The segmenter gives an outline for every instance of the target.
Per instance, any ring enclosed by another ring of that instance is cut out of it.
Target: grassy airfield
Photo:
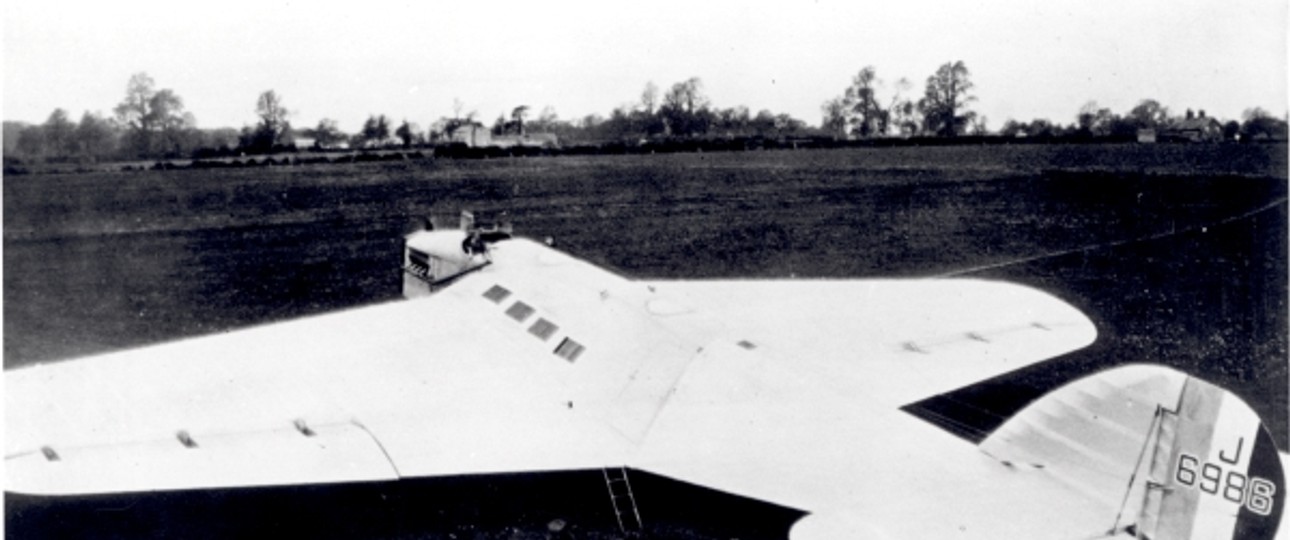
[[[97,353],[398,298],[401,236],[419,216],[463,210],[508,213],[519,235],[555,238],[557,247],[628,276],[643,278],[925,277],[950,274],[1018,281],[1050,291],[1086,311],[1100,328],[1098,344],[1056,362],[1001,379],[980,393],[934,406],[953,408],[967,400],[987,430],[992,419],[979,408],[1013,409],[1068,377],[1114,363],[1151,361],[1177,366],[1235,390],[1254,405],[1283,446],[1287,441],[1287,274],[1286,149],[1284,145],[1032,145],[1024,146],[897,148],[405,162],[261,168],[16,176],[4,177],[4,364],[6,368]],[[474,528],[455,537],[507,538],[505,528],[495,534]],[[541,539],[548,518],[534,519],[532,536]],[[578,537],[601,537],[584,528]]]

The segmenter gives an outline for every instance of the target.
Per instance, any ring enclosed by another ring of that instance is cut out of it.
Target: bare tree
[[[665,96],[659,112],[666,124],[666,129],[677,135],[693,135],[707,132],[712,119],[710,111],[708,98],[702,94],[702,81],[696,77],[692,77],[686,81],[675,83]]]
[[[658,105],[658,87],[651,81],[646,84],[641,96],[641,104],[646,115],[653,115]]]
[[[1077,130],[1085,136],[1105,136],[1110,134],[1116,118],[1109,108],[1100,107],[1096,101],[1090,101],[1082,106],[1076,117]]]
[[[272,89],[262,92],[257,100],[256,113],[260,118],[259,129],[269,141],[271,145],[280,143],[290,128],[288,121],[289,111],[282,103],[282,98]]]
[[[697,77],[692,77],[686,81],[675,83],[664,99],[664,106],[692,114],[699,110],[708,108],[708,100],[702,93],[702,81]]]
[[[115,140],[117,132],[110,122],[96,114],[92,114],[87,111],[83,115],[76,129],[74,136],[78,155],[90,161],[97,161],[109,158],[115,150]]]
[[[1287,139],[1288,128],[1287,118],[1277,118],[1267,111],[1259,107],[1244,110],[1242,114],[1243,121],[1240,127],[1240,133],[1242,140],[1256,140],[1263,139],[1283,141]]]
[[[133,74],[127,85],[126,98],[113,109],[118,121],[129,130],[129,139],[127,143],[135,154],[142,156],[151,153],[153,127],[151,123],[155,115],[151,114],[152,100],[156,93],[154,80],[144,72]]]
[[[849,109],[850,123],[854,126],[851,133],[862,138],[866,138],[881,135],[887,131],[888,117],[887,110],[878,104],[877,96],[877,89],[882,83],[876,76],[876,70],[871,66],[866,66],[854,77],[851,85],[845,90],[844,101]]]
[[[1169,110],[1154,99],[1143,99],[1134,107],[1130,111],[1128,115],[1129,119],[1135,124],[1138,129],[1151,129],[1163,127],[1168,123]]]
[[[379,147],[383,146],[390,136],[390,124],[388,118],[383,115],[370,115],[365,122],[361,132],[355,136],[357,143],[355,146],[362,147]]]
[[[556,129],[560,121],[554,108],[548,105],[543,107],[536,120],[528,122],[527,128],[531,130],[535,130],[539,132],[551,132]]]
[[[529,110],[529,106],[525,105],[521,105],[516,107],[512,110],[511,117],[516,130],[517,134],[522,135],[524,134],[524,122]]]
[[[821,107],[823,118],[821,127],[825,130],[833,134],[835,138],[846,138],[848,121],[847,116],[847,107],[842,97],[835,97],[825,102]]]
[[[53,111],[43,126],[45,152],[55,157],[66,158],[71,157],[75,152],[75,142],[74,137],[76,125],[71,121],[67,112],[60,108]]]
[[[129,130],[128,146],[136,155],[145,156],[158,152],[172,155],[185,153],[193,143],[192,131],[196,124],[195,118],[184,110],[182,99],[171,89],[156,90],[154,80],[142,71],[132,76],[128,84],[126,98],[113,109],[118,121]]]
[[[419,129],[415,124],[410,123],[405,118],[394,134],[402,141],[404,148],[409,148],[415,143],[419,142],[418,139],[417,133]]]
[[[125,99],[115,107],[114,111],[119,122],[128,127],[138,131],[146,132],[150,131],[151,109],[151,101],[155,93],[155,81],[145,73],[141,72],[132,75],[127,85],[127,90]]]
[[[746,135],[749,128],[753,126],[753,119],[750,110],[745,106],[740,105],[730,108],[715,111],[714,118],[714,128],[720,131],[724,131],[727,135]]]
[[[464,108],[463,102],[459,98],[454,98],[452,106],[454,115],[453,118],[456,119],[461,119],[462,117],[461,113]]]
[[[963,132],[976,114],[966,109],[967,104],[977,99],[969,93],[974,86],[970,81],[968,69],[962,61],[943,64],[927,81],[925,96],[919,103],[919,109],[923,112],[925,125],[929,131],[940,136],[952,137]]]
[[[915,104],[905,95],[912,89],[912,84],[907,78],[901,77],[894,85],[894,91],[890,102],[887,108],[887,119],[890,128],[894,128],[898,135],[908,137],[918,135],[920,122],[917,120]]]

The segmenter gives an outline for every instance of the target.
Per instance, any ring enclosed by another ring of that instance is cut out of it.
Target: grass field
[[[155,171],[5,177],[4,181],[4,363],[6,368],[147,344],[397,298],[401,236],[420,215],[471,210],[508,213],[520,235],[555,238],[559,248],[634,278],[934,276],[957,273],[1023,282],[1048,290],[1087,311],[1102,335],[1092,348],[996,382],[990,395],[971,398],[1007,410],[1070,376],[1129,360],[1162,362],[1194,372],[1239,392],[1265,417],[1281,445],[1287,444],[1287,271],[1286,146],[1282,145],[1039,145],[1034,146],[903,148],[407,162],[248,169]]]

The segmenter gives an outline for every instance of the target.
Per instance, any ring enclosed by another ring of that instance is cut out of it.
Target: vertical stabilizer
[[[1277,531],[1285,499],[1284,477],[1279,456],[1270,436],[1253,410],[1239,398],[1208,382],[1188,377],[1176,409],[1165,411],[1160,422],[1146,494],[1139,521],[1139,536],[1158,540],[1223,539],[1272,539]]]
[[[1281,457],[1256,413],[1240,398],[1211,383],[1163,366],[1127,365],[1087,376],[1049,393],[1016,414],[979,445],[984,452],[1006,465],[1029,464],[1028,470],[1056,480],[1088,500],[1098,501],[1111,511],[1101,529],[1107,537],[1132,537],[1154,540],[1272,540],[1277,534],[1286,497]]]

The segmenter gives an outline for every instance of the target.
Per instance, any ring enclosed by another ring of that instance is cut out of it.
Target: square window
[[[510,295],[510,291],[498,285],[494,285],[484,293],[483,297],[495,303],[500,303]]]
[[[554,354],[566,359],[571,363],[575,361],[585,349],[586,347],[567,337],[562,340],[559,346],[555,349]]]
[[[545,341],[549,339],[558,329],[558,326],[545,319],[540,318],[529,328],[529,332]]]
[[[511,307],[506,310],[506,314],[517,321],[523,322],[535,312],[535,309],[528,305],[520,301],[516,301]]]

